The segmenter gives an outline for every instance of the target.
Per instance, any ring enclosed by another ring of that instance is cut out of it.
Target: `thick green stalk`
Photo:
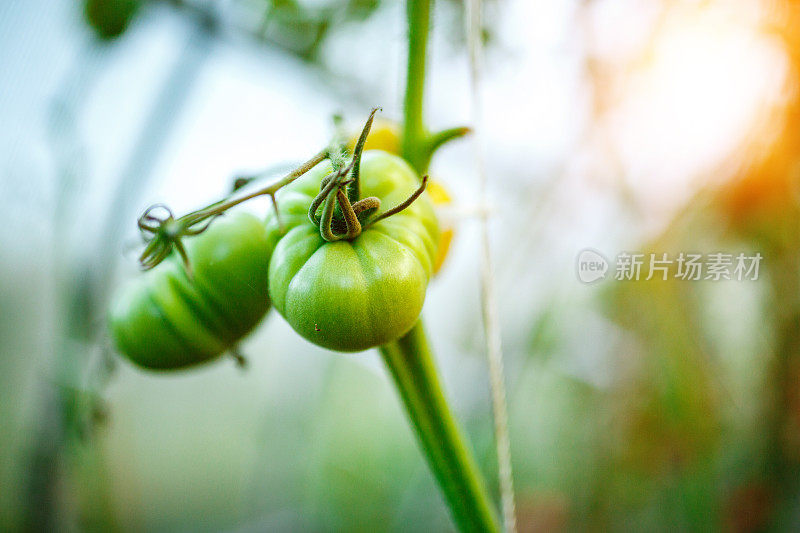
[[[401,154],[421,176],[426,175],[433,153],[446,142],[467,135],[471,130],[466,127],[455,127],[432,133],[427,130],[424,121],[424,93],[426,74],[427,49],[433,0],[407,0],[408,48],[403,128],[401,143]]]
[[[444,396],[421,320],[405,336],[394,342],[381,346],[380,351],[397,387],[431,469],[436,477],[455,522],[461,532],[499,532],[500,528],[495,513],[493,504],[487,492],[480,472]]]
[[[381,346],[380,351],[396,385],[430,467],[442,491],[455,523],[462,532],[500,532],[500,527],[495,514],[495,509],[473,457],[445,399],[421,320],[406,335],[396,341]],[[469,132],[467,128],[456,128],[431,137],[424,126],[423,111],[426,59],[432,0],[407,0],[408,42],[408,56],[401,154],[421,176],[426,174],[433,151],[446,141]]]
[[[407,0],[408,40],[408,55],[404,104],[403,136],[401,150],[402,155],[420,175],[426,173],[430,158],[430,152],[427,148],[427,134],[423,121],[423,108],[427,46],[430,22],[431,0]]]

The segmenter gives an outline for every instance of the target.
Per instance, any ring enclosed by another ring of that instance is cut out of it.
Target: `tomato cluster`
[[[200,234],[185,239],[185,250],[180,243],[175,246],[186,254],[184,259],[174,249],[165,260],[132,282],[113,299],[108,321],[118,350],[139,366],[155,369],[185,368],[208,361],[231,349],[258,324],[272,304],[300,335],[320,346],[339,351],[359,351],[394,340],[408,331],[419,318],[429,280],[435,270],[439,245],[439,228],[432,204],[411,167],[401,157],[373,149],[358,156],[359,185],[352,191],[354,178],[334,171],[332,161],[324,161],[276,193],[277,211],[270,212],[265,222],[244,212],[222,215]],[[342,235],[345,218],[341,201],[350,194],[360,211],[356,231]],[[327,203],[328,223],[339,227],[337,236],[316,215],[318,197],[340,198],[340,204]],[[341,183],[330,184],[330,177],[337,175]]]

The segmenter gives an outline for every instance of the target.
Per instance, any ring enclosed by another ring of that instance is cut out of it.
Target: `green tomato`
[[[319,191],[321,181],[331,170],[330,162],[323,162],[279,192],[277,198],[283,232],[273,212],[267,217],[267,230],[275,246],[269,267],[269,290],[273,305],[298,333],[315,344],[338,351],[359,351],[397,339],[414,325],[421,311],[437,251],[439,230],[432,204],[425,193],[406,209],[369,227],[351,241],[326,242],[321,236],[319,228],[310,221],[307,214],[310,204]],[[371,150],[363,153],[360,174],[362,197],[374,196],[380,200],[382,212],[402,203],[419,185],[419,179],[409,165],[401,158],[379,150]]]
[[[232,347],[256,326],[266,313],[270,305],[267,287],[267,271],[272,248],[262,221],[250,214],[239,212],[221,216],[204,232],[194,237],[183,238],[194,276],[189,280],[180,258],[176,252],[153,269],[136,278],[113,298],[110,310],[109,325],[118,350],[139,366],[152,369],[174,369],[188,367],[213,359]]]

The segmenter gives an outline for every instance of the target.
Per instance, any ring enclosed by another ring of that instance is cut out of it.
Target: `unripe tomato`
[[[176,252],[153,269],[136,278],[114,297],[110,310],[109,324],[112,336],[119,351],[137,365],[152,369],[174,369],[192,366],[213,359],[229,349],[256,326],[270,307],[267,286],[267,271],[272,248],[263,224],[257,217],[241,211],[218,217],[205,232],[183,241],[194,274],[190,280]]]
[[[379,149],[400,156],[400,129],[397,123],[387,120],[376,120],[368,135],[363,150]],[[446,225],[441,228],[441,236],[433,271],[434,275],[438,273],[447,257],[454,234],[454,226]],[[452,200],[448,191],[442,183],[432,179],[427,186],[427,190],[434,205],[438,207],[451,204]],[[352,151],[359,137],[354,136],[347,147]]]
[[[406,333],[416,322],[422,308],[438,245],[439,228],[430,198],[424,193],[406,209],[367,227],[354,240],[329,242],[321,237],[319,228],[309,220],[307,213],[324,177],[331,172],[330,162],[324,162],[279,192],[277,200],[285,232],[282,232],[275,214],[268,215],[267,224],[270,239],[275,245],[269,268],[269,292],[275,308],[300,335],[320,346],[339,351],[359,351],[394,340]],[[403,159],[385,152],[374,150],[363,153],[361,161],[361,190],[364,196],[374,196],[380,200],[382,212],[402,203],[419,187],[419,178]]]

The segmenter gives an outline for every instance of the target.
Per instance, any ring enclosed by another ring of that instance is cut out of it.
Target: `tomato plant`
[[[340,351],[358,351],[383,344],[402,336],[414,325],[422,309],[428,282],[431,277],[438,247],[439,229],[430,199],[425,195],[413,196],[422,192],[417,175],[404,160],[387,152],[373,150],[354,157],[354,176],[348,180],[327,160],[277,193],[280,217],[273,213],[267,217],[268,232],[275,247],[269,267],[269,290],[274,306],[301,336],[321,346]],[[376,215],[380,206],[404,207],[390,217]],[[355,224],[364,227],[357,232],[353,230]],[[347,213],[351,201],[353,210]]]
[[[262,221],[249,213],[239,212],[220,217],[203,232],[186,240],[185,248],[179,248],[192,268],[188,271],[175,251],[151,270],[138,277],[117,294],[111,305],[109,325],[118,350],[138,366],[154,369],[174,369],[192,366],[213,359],[231,348],[257,325],[270,307],[267,286],[267,269],[272,248]]]
[[[351,151],[338,139],[286,175],[250,193],[243,188],[268,173],[238,177],[231,196],[176,219],[166,206],[152,206],[139,218],[139,228],[151,237],[139,260],[144,268],[153,270],[133,283],[114,300],[110,322],[112,335],[120,351],[140,366],[158,369],[181,368],[205,362],[232,348],[263,317],[271,303],[299,334],[320,346],[339,351],[358,351],[377,346],[394,380],[456,522],[462,530],[499,531],[496,518],[477,467],[444,399],[420,316],[429,280],[439,263],[440,231],[431,199],[425,191],[429,177],[418,178],[427,166],[412,167],[405,159],[380,149],[363,152],[376,111],[375,107]],[[214,221],[229,209],[254,197],[270,195],[274,207],[264,223],[246,214]],[[454,128],[411,141],[424,141],[416,152],[424,163],[441,143],[469,132],[468,128]],[[151,213],[159,207],[169,214],[161,220]],[[450,201],[445,191],[433,188],[441,201]]]

